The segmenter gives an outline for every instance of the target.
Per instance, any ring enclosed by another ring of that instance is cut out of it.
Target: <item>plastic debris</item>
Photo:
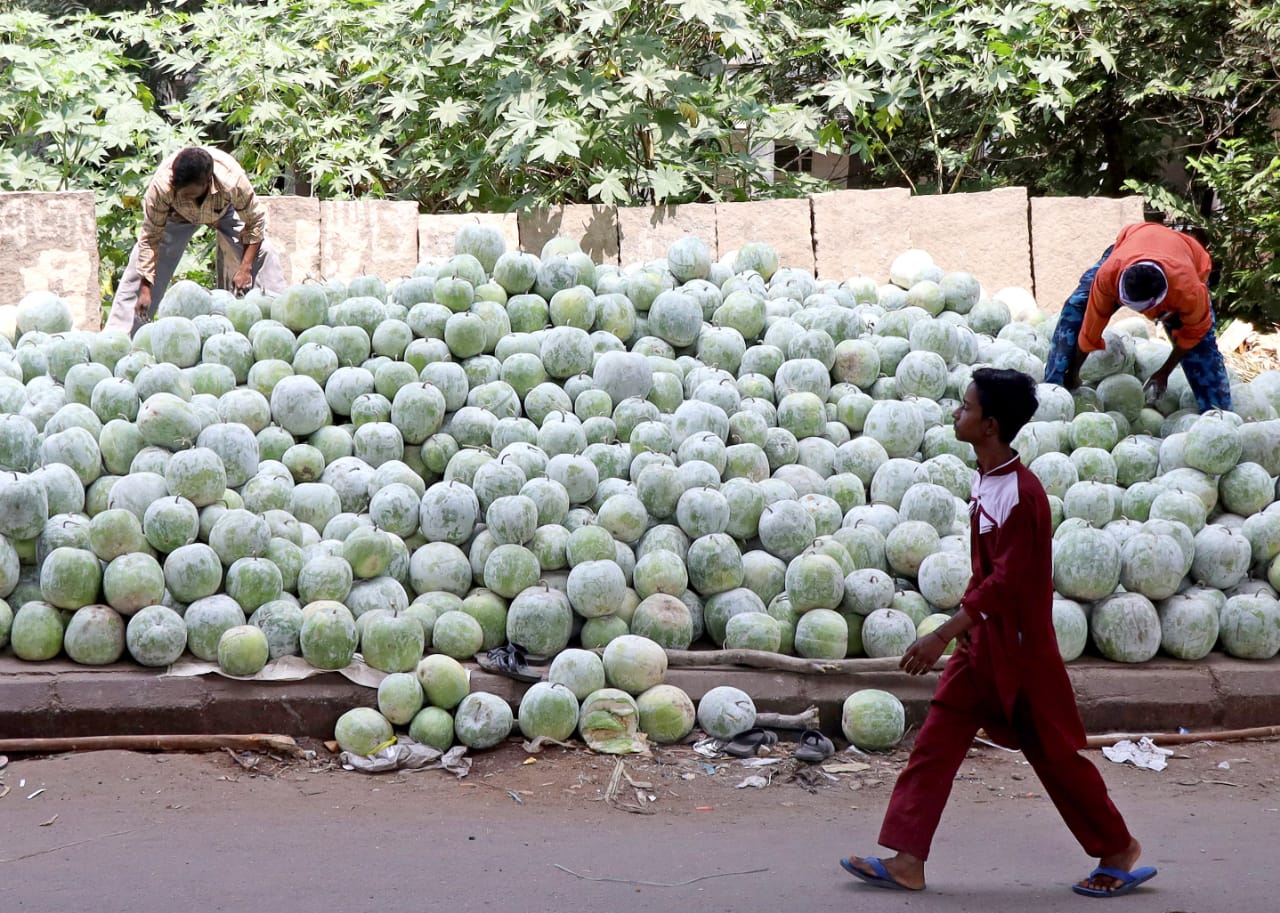
[[[386,747],[367,757],[356,755],[343,751],[338,759],[344,769],[372,773],[379,773],[397,770],[423,770],[442,769],[447,770],[459,777],[465,777],[471,769],[471,759],[465,756],[466,746],[456,746],[443,753],[429,746],[415,742],[402,736],[397,743]]]
[[[1174,754],[1174,750],[1157,747],[1150,738],[1144,737],[1135,742],[1127,739],[1119,741],[1115,745],[1102,747],[1102,754],[1115,763],[1132,763],[1134,766],[1155,771],[1161,771],[1167,768],[1167,758]]]

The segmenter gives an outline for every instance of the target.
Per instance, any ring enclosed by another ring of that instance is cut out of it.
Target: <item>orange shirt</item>
[[[1212,265],[1209,254],[1194,238],[1156,223],[1139,223],[1124,227],[1118,236],[1111,254],[1098,271],[1089,294],[1086,312],[1078,340],[1079,349],[1087,353],[1104,348],[1102,333],[1111,317],[1120,306],[1119,283],[1121,273],[1132,264],[1142,261],[1153,261],[1164,271],[1168,284],[1168,291],[1162,303],[1142,313],[1153,319],[1169,314],[1177,315],[1182,325],[1171,332],[1175,345],[1183,350],[1193,348],[1213,327],[1207,283]]]

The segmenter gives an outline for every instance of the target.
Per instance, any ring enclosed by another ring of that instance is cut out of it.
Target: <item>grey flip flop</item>
[[[813,763],[818,763],[831,757],[835,752],[834,744],[827,737],[817,730],[805,730],[800,737],[800,747],[795,751],[794,756],[797,760]]]

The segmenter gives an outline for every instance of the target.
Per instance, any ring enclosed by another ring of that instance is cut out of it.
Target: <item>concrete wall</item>
[[[1111,245],[1123,226],[1143,220],[1144,202],[1139,196],[1118,199],[1102,198],[1046,197],[1030,199],[1032,253],[1035,270],[1035,287],[1037,302],[1042,309],[1056,313],[1075,289],[1083,272],[1098,259],[1107,246]]]
[[[99,276],[99,261],[93,193],[85,191],[52,193],[0,192],[0,297],[0,304],[17,304],[28,292],[51,291],[69,302],[76,328],[98,330],[101,323]]]
[[[699,236],[721,258],[750,241],[766,241],[778,249],[781,265],[815,271],[819,277],[840,280],[863,274],[884,283],[894,257],[911,247],[927,250],[942,269],[974,272],[990,294],[1010,285],[1033,290],[1041,306],[1055,312],[1086,269],[1124,226],[1144,218],[1141,198],[1029,198],[1022,187],[978,193],[914,197],[904,188],[874,190],[839,190],[802,199],[657,207],[617,207],[579,204],[507,214],[419,214],[413,201],[324,201],[296,196],[266,197],[268,234],[282,257],[286,278],[293,283],[374,273],[392,281],[411,274],[422,258],[452,256],[457,229],[468,224],[490,225],[502,232],[508,248],[538,253],[552,237],[572,237],[598,262],[628,265],[664,257],[670,244],[689,233]],[[98,263],[93,195],[87,192],[51,193],[0,193],[0,259],[8,268],[0,272],[0,305],[16,303],[27,291],[52,290],[70,301],[78,326],[96,329],[100,322]]]
[[[423,214],[418,217],[418,252],[420,261],[435,257],[449,257],[454,254],[456,235],[461,228],[470,225],[478,225],[496,229],[502,234],[508,251],[519,250],[520,244],[518,215],[512,213],[468,213],[464,214]]]
[[[312,197],[279,196],[275,197],[262,197],[267,213],[267,236],[280,257],[285,278],[291,285],[322,279],[320,200]]]
[[[810,199],[787,199],[746,203],[716,203],[716,218],[718,250],[720,256],[741,248],[747,242],[765,240],[772,244],[778,252],[781,265],[813,271],[815,267],[814,250],[813,212]]]
[[[371,273],[392,281],[411,275],[418,262],[418,213],[416,203],[410,201],[343,200],[320,202],[320,275],[324,278],[347,279]]]
[[[559,207],[532,210],[518,213],[518,234],[521,248],[536,255],[540,253],[545,243],[556,237],[568,237],[578,241],[582,249],[590,255],[595,262],[619,264],[620,260],[620,232],[617,207],[588,204],[567,204]]]
[[[1026,188],[1005,188],[986,192],[919,196],[912,197],[905,213],[910,247],[928,251],[938,266],[948,271],[965,270],[976,276],[989,295],[1011,285],[1033,290],[1029,220]]]
[[[718,207],[714,204],[684,204],[658,207],[619,207],[616,212],[619,237],[619,259],[622,264],[642,263],[665,257],[670,244],[687,235],[693,235],[705,242],[712,251],[717,251],[717,217]]]
[[[893,257],[912,246],[905,216],[911,201],[910,191],[902,187],[875,190],[852,190],[836,191],[811,197],[814,248],[817,274],[820,278],[842,280],[856,276],[870,276],[881,282],[887,281]]]

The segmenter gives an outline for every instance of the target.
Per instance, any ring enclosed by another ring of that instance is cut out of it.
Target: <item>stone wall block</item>
[[[911,194],[905,187],[873,190],[842,190],[811,196],[816,275],[821,278],[842,281],[851,277],[865,275],[883,283],[888,281],[889,268],[895,256],[911,246],[907,227],[906,212]]]
[[[595,204],[567,204],[562,206],[524,211],[518,215],[520,249],[538,255],[547,241],[557,237],[568,237],[577,240],[584,251],[597,263],[619,264],[619,239],[618,210],[614,207]]]
[[[1010,285],[1033,290],[1028,199],[1026,188],[1014,187],[982,192],[913,196],[905,214],[910,247],[926,250],[944,271],[964,270],[977,277],[989,296]]]
[[[780,266],[797,268],[812,272],[815,268],[813,214],[810,198],[716,204],[716,227],[719,257],[740,248],[747,243],[755,241],[769,243],[778,253]]]
[[[50,192],[0,192],[0,264],[0,304],[17,304],[26,294],[36,291],[50,291],[65,299],[71,308],[75,328],[97,331],[101,325],[101,301],[98,245],[94,195],[89,191]]]
[[[388,281],[410,276],[418,264],[418,205],[411,201],[363,200],[320,201],[320,270],[323,278],[346,280],[362,275],[374,274]]]
[[[280,257],[286,281],[293,285],[317,280],[322,276],[321,259],[321,204],[319,199],[314,197],[288,196],[262,197],[258,199],[264,204],[267,214],[267,237]]]
[[[1037,304],[1043,309],[1053,313],[1060,311],[1066,299],[1075,289],[1083,272],[1097,260],[1126,224],[1144,221],[1144,201],[1139,195],[1120,198],[1038,197],[1030,199],[1032,251]]]
[[[713,253],[717,248],[717,207],[713,204],[683,204],[657,207],[619,207],[617,211],[620,242],[620,261],[627,266],[665,258],[670,245],[685,236],[694,235],[703,241]]]
[[[504,237],[507,252],[520,249],[519,218],[516,213],[445,213],[441,214],[423,214],[418,216],[418,260],[425,260],[431,257],[451,257],[455,250],[455,238],[458,230],[467,225],[480,225],[497,229]]]

